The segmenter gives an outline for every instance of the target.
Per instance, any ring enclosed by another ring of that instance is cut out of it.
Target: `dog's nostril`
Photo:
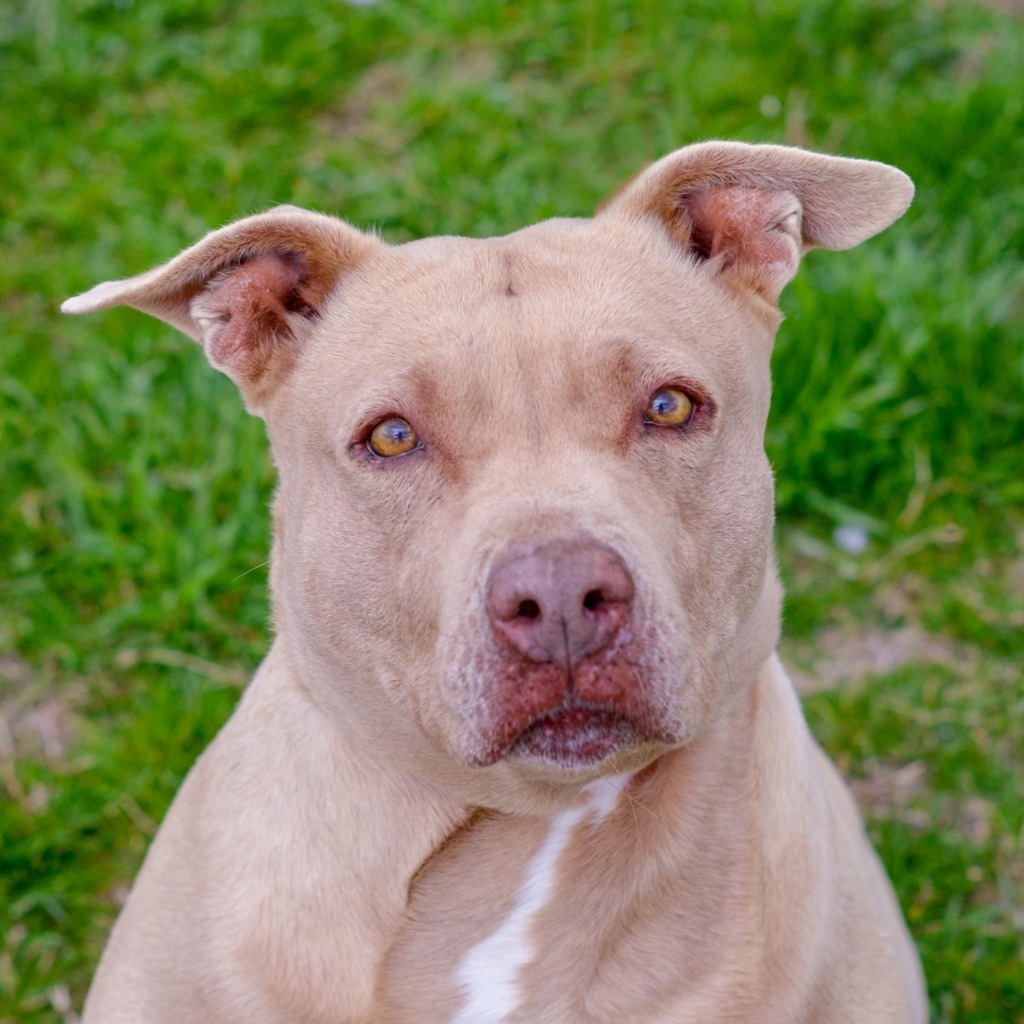
[[[540,606],[535,600],[527,599],[521,602],[517,610],[517,617],[530,620],[534,620],[540,617]]]
[[[591,590],[585,596],[583,600],[583,607],[588,611],[595,611],[605,600],[603,594],[598,590]]]

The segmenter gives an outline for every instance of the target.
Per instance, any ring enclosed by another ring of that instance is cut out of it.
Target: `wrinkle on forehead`
[[[479,239],[450,236],[418,240],[385,250],[378,258],[387,261],[389,284],[423,285],[440,298],[450,296],[456,300],[497,294],[509,297],[519,296],[521,287],[537,292],[561,289],[589,275],[580,273],[581,265],[588,262],[590,254],[601,247],[604,232],[594,232],[590,220],[551,219],[504,236]]]

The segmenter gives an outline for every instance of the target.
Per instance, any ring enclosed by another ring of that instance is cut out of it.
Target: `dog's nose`
[[[528,546],[517,545],[495,563],[488,584],[487,609],[494,628],[514,649],[532,661],[565,664],[571,667],[608,645],[628,620],[634,592],[633,580],[624,562],[611,548],[591,540],[568,540]]]

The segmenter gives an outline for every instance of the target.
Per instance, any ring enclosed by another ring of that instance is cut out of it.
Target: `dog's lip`
[[[635,723],[618,711],[603,705],[580,702],[562,704],[537,716],[517,735],[505,752],[505,756],[526,760],[539,760],[564,768],[579,768],[597,765],[622,749],[650,739]]]

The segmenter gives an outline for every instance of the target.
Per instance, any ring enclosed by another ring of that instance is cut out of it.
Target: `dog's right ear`
[[[288,205],[242,220],[210,234],[166,264],[132,278],[104,283],[63,303],[62,310],[73,315],[125,304],[168,322],[202,344],[211,363],[236,381],[250,410],[258,412],[266,395],[287,373],[298,346],[340,278],[383,244],[376,236],[365,235],[340,220]]]

